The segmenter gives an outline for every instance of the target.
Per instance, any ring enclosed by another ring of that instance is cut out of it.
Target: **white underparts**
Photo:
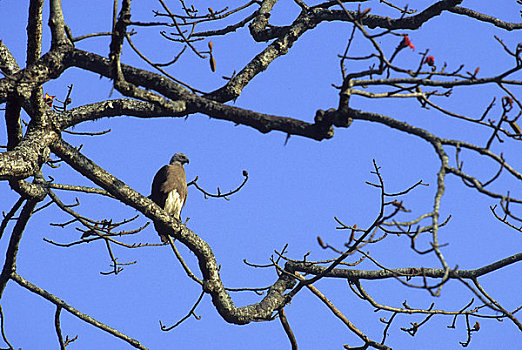
[[[181,198],[179,194],[175,189],[168,194],[165,204],[164,210],[172,216],[178,219],[179,221],[180,217],[180,213],[183,206],[183,203]]]

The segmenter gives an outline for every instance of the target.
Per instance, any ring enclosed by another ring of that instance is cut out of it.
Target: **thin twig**
[[[60,315],[62,308],[61,306],[57,305],[57,308],[55,314],[55,329],[57,334],[60,347],[61,350],[66,350],[66,348],[61,331],[60,324]]]
[[[365,345],[371,346],[378,349],[387,350],[392,350],[389,347],[378,343],[372,340],[347,319],[345,315],[337,309],[333,303],[329,300],[314,286],[310,284],[307,284],[306,287],[324,303],[332,312],[335,316],[339,319],[356,335],[365,342]],[[298,273],[294,273],[300,281],[304,281],[306,279]]]
[[[161,330],[164,331],[169,331],[173,329],[179,325],[184,321],[190,317],[193,314],[196,319],[200,319],[200,317],[196,316],[194,312],[195,312],[196,307],[198,306],[202,299],[205,293],[206,292],[202,291],[199,297],[189,312],[183,318],[173,325],[169,327],[164,326],[161,321],[162,320],[159,321]]]
[[[171,247],[176,257],[181,264],[187,275],[189,277],[196,282],[201,285],[203,285],[203,281],[196,277],[192,272],[175,246],[173,238],[170,236],[166,236]]]
[[[5,214],[1,224],[0,225],[0,239],[2,238],[3,234],[4,231],[7,226],[8,222],[11,220],[18,210],[24,201],[24,197],[20,197],[7,214]]]
[[[135,348],[146,350],[148,349],[138,341],[124,334],[119,331],[104,324],[94,319],[88,315],[80,312],[52,294],[34,285],[19,275],[13,272],[10,278],[22,287],[23,287],[34,293],[39,295],[57,306],[61,307],[73,315],[86,322],[112,335],[125,341]]]
[[[3,340],[8,345],[10,350],[14,350],[13,346],[11,345],[6,336],[4,328],[4,317],[2,308],[0,303],[0,328]]]
[[[284,312],[284,308],[282,308],[278,311],[279,319],[288,338],[291,344],[291,349],[293,350],[297,350],[298,346],[297,341]]]

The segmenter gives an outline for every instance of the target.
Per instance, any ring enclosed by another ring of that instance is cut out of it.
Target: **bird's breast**
[[[173,190],[169,192],[169,193],[166,200],[164,209],[168,214],[173,216],[178,219],[180,219],[180,213],[184,203],[182,199],[177,190]]]

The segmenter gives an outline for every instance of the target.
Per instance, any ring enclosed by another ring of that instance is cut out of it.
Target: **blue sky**
[[[341,249],[349,234],[335,229],[334,215],[347,224],[368,227],[379,210],[379,192],[364,182],[374,182],[372,159],[377,161],[389,192],[401,191],[421,179],[431,186],[418,188],[402,200],[411,213],[401,214],[405,222],[431,210],[439,162],[429,143],[374,123],[355,121],[348,129],[336,129],[332,139],[319,142],[294,136],[284,145],[286,135],[279,132],[264,134],[250,128],[196,114],[185,118],[138,119],[125,116],[80,124],[74,131],[111,131],[108,135],[93,137],[64,135],[64,139],[75,146],[83,144],[82,153],[145,196],[155,173],[176,152],[184,152],[191,160],[186,169],[188,181],[198,176],[199,184],[210,191],[232,189],[242,181],[242,169],[249,171],[250,179],[244,189],[227,200],[207,199],[192,186],[182,216],[190,219],[187,226],[209,243],[221,267],[221,276],[226,287],[263,287],[272,284],[277,277],[273,269],[257,269],[244,265],[243,260],[266,265],[271,255],[288,243],[288,258],[299,259],[310,251],[310,261],[336,257],[317,245],[316,236]],[[136,339],[150,349],[178,348],[243,349],[290,348],[279,321],[236,326],[223,321],[206,295],[196,311],[201,320],[191,318],[169,333],[161,332],[158,321],[171,325],[185,315],[198,297],[201,287],[188,279],[168,247],[114,248],[120,262],[138,260],[116,276],[99,274],[110,269],[105,246],[99,242],[64,248],[49,245],[43,238],[65,243],[78,240],[81,234],[71,226],[62,229],[48,224],[70,220],[54,206],[33,216],[21,242],[17,266],[20,275],[80,310]],[[339,60],[352,28],[346,23],[325,23],[304,35],[285,56],[279,58],[246,87],[234,106],[312,122],[316,110],[337,107],[338,91],[330,85],[341,83]],[[472,269],[520,252],[521,234],[493,219],[489,207],[497,202],[463,185],[459,179],[448,175],[441,216],[453,215],[449,225],[440,231],[440,241],[450,244],[442,250],[451,268]],[[416,66],[420,53],[428,48],[438,63],[447,62],[449,71],[463,64],[469,72],[480,66],[480,77],[495,75],[513,64],[493,36],[497,35],[513,49],[521,36],[449,12],[408,34],[417,49],[402,51],[394,62],[403,66]],[[16,349],[58,348],[53,322],[55,306],[10,281],[1,300],[7,337]],[[201,90],[210,92],[225,83],[221,76],[238,71],[267,44],[252,41],[246,27],[226,36],[213,39],[218,72],[211,73],[207,62],[187,51],[169,73]],[[301,349],[339,349],[343,344],[362,345],[308,290],[302,290],[285,310]],[[485,145],[489,131],[420,107],[416,101],[354,98],[351,107],[388,115],[444,137]],[[464,319],[459,317],[456,329],[448,329],[452,316],[433,317],[413,338],[399,329],[425,317],[398,315],[389,332],[388,345],[396,349],[433,348],[459,348],[458,342],[467,340]],[[400,307],[405,299],[411,307],[426,308],[434,301],[438,309],[460,309],[473,297],[461,283],[449,281],[438,299],[423,291],[407,289],[391,280],[362,283],[368,291],[380,303]],[[391,314],[377,311],[353,294],[343,280],[322,280],[316,285],[355,325],[373,339],[380,340],[384,326],[378,319]],[[108,79],[70,68],[58,79],[45,84],[44,91],[63,99],[69,84],[74,84],[71,108],[119,96]],[[74,35],[111,30],[111,1],[63,1],[64,16]],[[15,0],[0,0],[0,38],[24,66],[27,5]],[[404,237],[389,237],[368,249],[373,257],[390,268],[417,266],[440,267],[435,256],[415,254]],[[491,115],[498,118],[503,92],[494,86],[455,90],[450,98],[436,100],[450,110],[476,118],[495,96],[498,102]],[[68,349],[126,349],[129,345],[63,312],[62,333],[79,337]],[[512,265],[480,280],[488,292],[510,311],[521,304],[520,266]],[[482,328],[472,336],[471,349],[510,348],[521,333],[511,321],[480,320]],[[81,194],[79,212],[91,218],[121,220],[138,214],[135,210],[114,200]],[[181,48],[162,39],[155,29],[138,29],[133,41],[154,60],[169,61]],[[462,6],[497,16],[508,22],[521,22],[516,2],[463,1]],[[465,170],[483,179],[496,173],[497,165],[464,151]],[[56,183],[93,185],[63,163],[59,169],[44,168],[44,175],[53,177]],[[300,10],[292,1],[279,2],[270,21],[275,25],[287,24]],[[518,145],[510,140],[491,148],[502,153],[516,170],[522,167]],[[133,2],[133,20],[153,20],[151,11],[159,8],[158,2]],[[80,41],[75,47],[108,56],[108,37]],[[521,196],[520,184],[504,174],[493,189]],[[0,182],[1,210],[7,212],[18,197],[5,182]],[[236,307],[258,302],[260,297],[250,292],[232,294]],[[125,242],[160,242],[152,226]],[[122,62],[149,69],[126,45]],[[397,16],[372,0],[362,6],[372,8],[372,13]],[[380,44],[391,54],[401,38],[383,37]],[[188,264],[197,272],[196,258],[183,247],[179,247]],[[359,36],[354,54],[366,55],[369,45]],[[72,203],[77,194],[56,191],[63,202]],[[0,249],[5,252],[11,225],[0,241]],[[133,229],[148,221],[142,216],[124,229]],[[49,48],[49,29],[45,25],[43,51]],[[419,1],[414,4],[420,11],[433,2]],[[378,269],[366,260],[356,268]],[[48,21],[46,4],[43,23]],[[0,144],[7,143],[2,131]],[[521,88],[512,90],[520,96]]]

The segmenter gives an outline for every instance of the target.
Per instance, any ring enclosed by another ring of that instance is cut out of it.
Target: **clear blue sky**
[[[186,168],[188,181],[199,175],[199,184],[209,190],[230,190],[241,182],[243,168],[251,175],[245,188],[229,200],[206,199],[192,186],[182,216],[190,219],[187,226],[210,244],[221,267],[222,280],[227,287],[264,287],[276,281],[273,269],[253,269],[242,262],[267,264],[272,253],[288,243],[289,257],[299,259],[310,251],[309,261],[335,257],[318,246],[316,236],[339,248],[347,240],[347,232],[335,230],[334,215],[347,224],[366,228],[374,219],[379,207],[379,192],[364,182],[377,180],[371,173],[373,158],[378,162],[389,192],[401,191],[421,179],[431,186],[418,188],[403,200],[411,212],[401,217],[405,222],[431,210],[438,160],[430,145],[421,140],[374,123],[358,121],[347,129],[336,129],[334,139],[319,142],[293,136],[285,147],[285,135],[276,131],[267,134],[197,114],[185,118],[139,119],[124,116],[81,124],[73,131],[113,131],[102,137],[63,136],[75,147],[83,143],[82,153],[145,196],[155,173],[176,152],[184,152],[191,160]],[[139,261],[116,276],[99,274],[110,269],[105,246],[100,242],[61,249],[44,242],[43,237],[64,243],[78,240],[81,234],[71,226],[61,229],[48,224],[66,221],[70,218],[53,206],[33,216],[21,242],[17,267],[20,275],[92,317],[131,336],[150,349],[244,349],[289,348],[288,341],[278,320],[239,326],[223,322],[206,295],[196,311],[201,320],[191,318],[169,333],[161,332],[158,321],[171,325],[186,314],[202,289],[187,278],[169,247],[131,249],[114,248],[120,262]],[[265,113],[312,121],[316,110],[337,107],[338,91],[330,85],[341,83],[338,54],[343,52],[352,27],[347,23],[324,23],[304,35],[289,52],[252,81],[234,105]],[[449,225],[440,231],[440,241],[450,245],[442,250],[450,266],[471,269],[520,252],[521,234],[494,220],[488,207],[496,202],[463,185],[459,179],[448,176],[441,215],[453,215]],[[497,35],[513,49],[521,36],[453,14],[445,14],[408,34],[417,49],[402,51],[395,62],[408,68],[417,65],[419,54],[428,48],[438,64],[446,61],[450,71],[464,63],[468,72],[480,66],[480,78],[497,74],[513,64],[493,36]],[[58,347],[53,321],[55,306],[10,281],[2,297],[6,335],[16,349],[49,349]],[[246,27],[226,36],[213,39],[218,72],[211,73],[208,64],[187,51],[169,73],[201,90],[210,92],[225,83],[221,77],[241,68],[267,44],[253,42]],[[343,344],[362,345],[308,290],[303,290],[285,310],[301,349],[340,349]],[[419,107],[415,100],[370,100],[360,97],[353,100],[351,107],[388,115],[443,136],[484,145],[489,135],[482,129]],[[425,317],[398,315],[390,329],[388,345],[397,349],[433,348],[457,349],[466,338],[464,319],[459,317],[457,329],[448,329],[452,316],[433,317],[413,338],[399,329]],[[458,310],[471,300],[471,294],[457,281],[449,281],[439,298],[431,298],[426,291],[408,290],[391,280],[362,283],[378,302],[399,307],[405,299],[411,307],[428,308],[433,301],[437,308]],[[320,281],[317,286],[361,331],[379,341],[384,327],[378,319],[391,314],[377,311],[352,293],[344,280]],[[63,99],[69,84],[74,84],[71,108],[120,96],[106,79],[71,68],[58,79],[45,85],[44,91]],[[112,2],[96,0],[79,2],[63,0],[64,18],[75,36],[111,30]],[[15,0],[0,0],[0,37],[23,67],[25,60],[27,3]],[[434,255],[420,256],[411,251],[405,237],[390,237],[369,249],[373,257],[390,268],[417,266],[440,267]],[[448,109],[472,117],[480,116],[493,97],[498,99],[492,116],[499,118],[501,91],[494,86],[456,90],[450,98],[437,100]],[[79,337],[68,349],[127,349],[129,345],[63,312],[62,333]],[[481,279],[487,291],[510,311],[521,304],[520,266],[513,265]],[[521,332],[509,321],[480,320],[482,329],[473,335],[471,349],[512,348]],[[121,220],[136,215],[136,211],[117,202],[93,195],[81,195],[79,212],[92,218]],[[156,29],[139,29],[133,41],[154,60],[169,61],[180,47],[161,38]],[[521,22],[516,1],[481,1],[465,1],[461,4],[511,22]],[[464,151],[465,170],[484,179],[498,171],[496,165]],[[64,164],[58,169],[44,168],[44,176],[52,175],[56,183],[92,185]],[[270,22],[276,25],[287,24],[300,10],[292,1],[280,1]],[[510,141],[493,146],[517,169],[522,169],[519,146]],[[153,20],[151,11],[159,8],[158,2],[133,2],[133,21]],[[80,41],[76,47],[108,56],[108,37]],[[1,210],[8,211],[17,198],[6,182],[0,182]],[[521,196],[520,184],[504,175],[493,189]],[[125,242],[160,242],[152,226]],[[236,307],[260,301],[260,297],[250,292],[232,294]],[[149,69],[126,45],[122,62]],[[362,4],[376,14],[397,15],[381,7],[376,0]],[[381,43],[389,54],[399,44],[385,36]],[[187,263],[197,272],[195,256],[181,247]],[[369,45],[359,36],[356,54],[365,55]],[[12,225],[0,240],[0,251],[5,251]],[[57,192],[64,202],[73,203],[76,194]],[[411,7],[423,10],[431,1],[416,1]],[[143,216],[124,229],[133,229],[147,221]],[[45,26],[44,53],[49,47],[49,29]],[[368,260],[357,267],[364,269],[378,269]],[[0,132],[0,144],[6,144],[5,132]],[[46,4],[43,23],[48,20]],[[520,96],[521,88],[512,90]]]

